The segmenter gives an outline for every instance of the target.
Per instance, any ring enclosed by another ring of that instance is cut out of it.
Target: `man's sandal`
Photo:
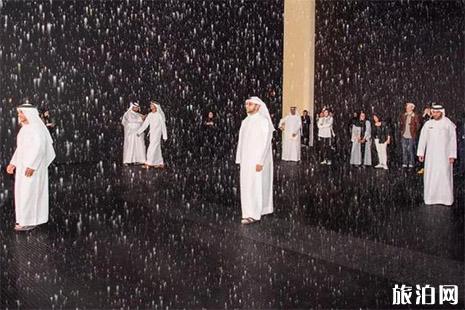
[[[260,220],[256,220],[250,217],[246,218],[242,218],[241,220],[241,224],[247,225],[255,223],[259,221]]]
[[[37,226],[36,225],[24,226],[22,226],[18,224],[16,224],[14,228],[15,231],[28,231],[33,229]]]

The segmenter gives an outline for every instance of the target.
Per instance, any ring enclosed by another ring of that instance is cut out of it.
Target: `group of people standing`
[[[16,223],[14,227],[15,231],[27,231],[47,222],[49,215],[49,191],[48,168],[55,158],[55,152],[52,138],[49,131],[55,126],[49,119],[48,113],[40,113],[38,108],[27,102],[17,108],[18,119],[21,127],[18,133],[15,151],[6,169],[7,173],[15,176],[14,194]],[[164,167],[163,159],[161,151],[161,138],[167,140],[167,134],[165,116],[160,106],[153,100],[150,105],[151,112],[146,115],[141,114],[139,104],[133,103],[123,117],[122,123],[124,127],[124,146],[123,163],[128,164],[145,164],[145,167]],[[143,134],[149,127],[150,142],[147,153]]]
[[[301,146],[310,146],[311,136],[310,137],[312,123],[308,111],[304,110],[302,116],[298,115],[296,107],[291,107],[289,114],[280,120],[279,127],[282,133],[282,160],[287,161],[292,161],[297,162],[301,160]],[[331,165],[331,151],[334,135],[332,114],[329,109],[324,108],[321,112],[318,117],[317,125],[318,129],[318,138],[321,143],[323,160],[321,164]]]
[[[163,168],[164,164],[161,147],[161,139],[167,141],[167,132],[165,115],[159,104],[154,101],[150,101],[150,111],[146,116],[140,112],[140,105],[136,102],[132,103],[127,111],[123,116],[122,123],[124,130],[123,164],[127,165],[132,164],[143,164],[146,169],[153,168]],[[149,128],[149,146],[146,151],[145,138],[143,132]]]
[[[399,131],[402,150],[402,168],[416,168],[417,157],[421,167],[418,174],[424,174],[424,199],[426,204],[434,204],[453,205],[453,165],[457,157],[457,147],[456,126],[445,115],[445,109],[440,105],[434,104],[430,107],[426,107],[422,116],[415,114],[415,105],[409,101],[399,118]],[[388,154],[387,150],[393,139],[393,127],[375,112],[370,120],[364,110],[354,114],[349,126],[351,146],[350,157],[350,164],[359,167],[373,166],[373,160],[372,152],[373,144],[377,154],[378,162],[375,168],[388,170]],[[299,116],[295,107],[291,107],[289,115],[280,120],[279,127],[283,131],[282,154],[282,161],[301,161],[301,142],[300,137],[305,135],[303,131],[305,127],[309,129],[310,125],[303,126],[305,115]],[[324,108],[317,116],[318,140],[320,145],[322,165],[332,165],[335,133],[333,127],[334,120],[331,109]]]
[[[351,146],[350,164],[357,166],[371,166],[373,161],[372,158],[372,144],[374,141],[379,163],[374,167],[377,168],[388,169],[387,160],[387,148],[391,141],[391,130],[388,124],[383,120],[379,114],[373,114],[372,121],[368,120],[365,111],[360,112],[355,114],[350,126],[350,132],[352,147]]]
[[[24,104],[17,108],[21,128],[17,137],[17,148],[7,168],[8,174],[15,174],[15,201],[16,221],[15,230],[21,231],[29,230],[48,221],[48,167],[55,158],[53,142],[46,124],[41,118],[37,108],[29,104]],[[457,157],[457,148],[456,127],[445,115],[445,109],[439,105],[433,105],[428,113],[420,121],[414,112],[415,105],[407,102],[404,114],[400,117],[403,157],[403,167],[413,167],[415,160],[415,147],[419,161],[424,164],[424,200],[426,204],[452,205],[454,200],[452,167]],[[247,116],[243,121],[240,128],[236,154],[236,163],[240,165],[240,191],[242,214],[241,224],[250,224],[260,221],[262,215],[273,213],[273,168],[272,137],[275,130],[266,104],[259,97],[251,97],[244,102]],[[146,115],[141,114],[139,104],[133,102],[121,121],[124,128],[124,145],[123,160],[125,164],[143,164],[147,167],[164,167],[161,149],[161,139],[167,140],[166,118],[158,102],[152,101],[150,105],[150,112]],[[392,132],[378,114],[373,115],[373,126],[364,113],[360,112],[351,124],[351,164],[371,165],[370,144],[374,141],[379,156],[379,164],[375,167],[387,169],[386,149],[391,140]],[[303,124],[309,129],[311,123],[307,115],[299,116],[296,107],[291,107],[289,115],[280,121],[279,127],[283,132],[282,160],[300,161],[301,142],[309,141],[302,138]],[[323,109],[319,115],[317,123],[319,140],[322,146],[323,164],[331,165],[331,152],[334,135],[332,112],[328,109]],[[149,128],[150,142],[147,153],[143,134]],[[213,125],[213,113],[209,117],[208,126]],[[419,135],[418,146],[415,141]]]
[[[368,120],[365,112],[354,113],[354,117],[350,124],[350,130],[352,146],[350,160],[350,164],[357,166],[372,166],[372,143],[374,142],[376,151],[378,156],[378,165],[374,167],[388,169],[387,147],[391,144],[393,137],[393,125],[387,122],[378,114],[374,113],[372,116],[372,121]],[[445,116],[445,112],[442,106],[434,104],[435,105],[425,107],[423,114],[421,116],[415,113],[415,104],[408,102],[405,106],[405,110],[400,115],[398,124],[401,148],[402,150],[402,168],[410,169],[417,167],[416,161],[419,140],[423,128],[430,120],[435,119],[437,110],[443,111],[440,119],[444,118],[449,121],[455,132],[455,125]],[[421,167],[418,173],[423,175],[425,167]],[[417,161],[422,165],[421,160]],[[456,137],[452,139],[456,142]]]

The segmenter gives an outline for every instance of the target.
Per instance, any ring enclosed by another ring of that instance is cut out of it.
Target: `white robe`
[[[165,123],[160,113],[156,112],[155,113],[151,112],[147,116],[141,127],[138,129],[137,134],[141,135],[149,126],[150,128],[149,134],[150,142],[148,149],[147,148],[146,164],[151,166],[158,165],[163,165],[164,163],[162,155],[161,144],[161,136],[166,142],[167,138],[167,131]]]
[[[124,136],[123,159],[123,164],[136,163],[144,163],[146,160],[146,148],[144,138],[143,136],[137,136],[137,131],[141,126],[144,121],[141,114],[138,113],[131,110],[128,110],[124,115],[122,120],[122,124],[124,127]]]
[[[357,126],[352,124],[352,136],[351,138],[352,144],[350,162],[350,164],[355,165],[362,165],[370,166],[372,165],[371,148],[371,124],[367,119],[365,122],[366,126],[364,136],[362,137],[361,136],[362,127]],[[364,138],[366,142],[362,144],[358,141],[358,138]],[[362,147],[364,147],[364,156],[362,159]]]
[[[300,161],[301,157],[301,134],[302,124],[301,117],[297,115],[288,115],[280,121],[279,127],[284,127],[283,135],[282,152],[282,160],[289,161]],[[295,137],[292,135],[295,134]]]
[[[456,127],[447,117],[443,117],[441,120],[437,121],[433,119],[426,122],[421,131],[417,152],[417,156],[425,156],[424,191],[424,198],[425,204],[435,204],[452,205],[454,200],[453,191],[453,165],[449,163],[449,158],[457,158],[457,150]]]
[[[40,124],[25,124],[21,128],[17,136],[17,146],[10,163],[16,167],[15,172],[15,183],[14,187],[15,197],[15,205],[16,223],[22,226],[28,226],[39,225],[48,222],[49,210],[49,192],[48,167],[55,157],[55,153],[46,135],[40,127]],[[26,167],[34,170],[33,176],[29,177],[25,176]]]
[[[273,164],[271,140],[273,131],[267,119],[259,113],[255,113],[246,117],[242,122],[239,134],[239,139],[236,157],[236,163],[240,165],[240,192],[241,198],[242,218],[251,218],[259,220],[262,215],[268,214],[273,212]],[[264,165],[262,172],[256,172],[256,164]]]

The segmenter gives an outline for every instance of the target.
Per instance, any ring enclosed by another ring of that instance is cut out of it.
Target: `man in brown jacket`
[[[413,168],[415,164],[415,152],[416,140],[420,126],[420,121],[418,117],[414,112],[415,106],[413,103],[410,102],[405,104],[405,112],[401,114],[400,119],[401,145],[402,143],[402,168]]]

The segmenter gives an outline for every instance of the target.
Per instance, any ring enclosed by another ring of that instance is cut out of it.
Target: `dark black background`
[[[288,308],[316,306],[338,308],[391,308],[392,276],[430,277],[449,265],[434,266],[438,258],[446,258],[451,265],[463,260],[463,215],[456,211],[463,205],[463,178],[456,176],[457,209],[422,206],[421,176],[400,169],[382,170],[349,168],[348,161],[328,167],[319,164],[313,149],[303,153],[305,161],[298,165],[282,162],[275,165],[275,214],[249,230],[239,226],[238,172],[232,162],[245,97],[257,94],[268,103],[276,124],[280,116],[283,43],[283,0],[161,1],[64,1],[0,2],[0,153],[3,165],[10,160],[17,130],[15,108],[25,96],[38,105],[48,105],[58,130],[54,132],[59,163],[85,163],[50,168],[51,220],[47,228],[35,229],[32,234],[18,235],[13,233],[12,177],[2,184],[0,213],[5,220],[0,230],[5,245],[0,260],[3,268],[0,304],[39,307],[85,305],[96,308],[140,305],[171,307]],[[347,154],[351,146],[346,126],[352,111],[362,108],[396,120],[406,100],[415,102],[419,109],[433,100],[443,104],[454,122],[464,110],[463,1],[317,1],[315,103],[318,110],[325,104],[333,107],[339,154]],[[139,100],[145,112],[150,98],[159,100],[167,114],[169,139],[162,149],[169,168],[161,171],[88,162],[111,161],[121,162],[123,137],[120,120],[131,100]],[[219,114],[217,162],[209,157],[199,164],[200,144],[205,143],[202,119],[210,108]],[[362,270],[343,267],[332,258],[327,261],[304,250],[305,240],[319,240],[332,248],[314,247],[330,256],[342,248],[347,261],[361,259]],[[400,248],[391,256],[362,259],[375,249],[366,239]],[[404,266],[405,250],[418,256],[418,265],[411,270]],[[337,235],[361,237],[362,243],[337,244]],[[369,262],[391,259],[385,268],[370,266]],[[372,275],[370,270],[382,270],[384,276]],[[396,264],[400,274],[391,273]]]
[[[447,115],[455,122],[463,121],[465,109],[464,102],[464,26],[465,1],[318,1],[316,16],[316,51],[315,102],[317,110],[327,105],[334,109],[336,134],[339,141],[338,145],[347,148],[350,139],[346,125],[354,111],[365,110],[369,118],[373,112],[378,113],[397,128],[399,116],[406,102],[416,103],[416,110],[422,114],[424,106],[435,102],[445,106]],[[400,149],[391,155],[400,155]]]
[[[4,2],[0,12],[0,78],[2,162],[7,162],[11,154],[17,129],[14,119],[15,107],[26,97],[36,104],[49,107],[58,131],[54,132],[59,162],[75,162],[109,160],[120,161],[122,142],[121,117],[131,100],[138,100],[147,112],[149,99],[158,99],[168,117],[169,142],[163,147],[168,161],[188,162],[195,159],[202,141],[201,123],[209,109],[219,114],[218,140],[223,153],[230,158],[234,152],[238,127],[244,115],[242,104],[247,96],[258,95],[268,103],[276,123],[280,115],[283,44],[283,1],[192,1],[168,0],[161,1],[60,1]],[[434,101],[443,104],[452,120],[457,122],[464,111],[464,21],[464,1],[318,1],[316,17],[316,50],[315,103],[317,111],[324,105],[334,108],[336,133],[339,148],[347,149],[348,134],[345,127],[353,110],[365,109],[370,114],[375,111],[395,124],[405,102],[415,102],[418,110]]]
[[[106,160],[120,160],[122,155],[122,132],[120,120],[132,100],[138,100],[147,113],[150,98],[160,102],[167,116],[169,142],[164,148],[165,157],[170,161],[190,161],[198,151],[198,146],[202,139],[201,122],[210,109],[218,113],[221,145],[226,155],[232,154],[240,120],[245,116],[243,103],[248,96],[257,95],[267,101],[273,114],[278,113],[280,100],[269,94],[281,94],[283,25],[283,1],[191,1],[170,0],[166,1],[53,1],[6,2],[0,12],[1,75],[0,79],[2,138],[2,159],[4,163],[9,160],[17,129],[14,122],[15,107],[27,96],[33,103],[48,107],[59,131],[54,134],[59,162],[69,163]],[[40,86],[33,82],[42,75]],[[64,88],[58,90],[62,81]],[[47,33],[47,24],[52,26]]]

